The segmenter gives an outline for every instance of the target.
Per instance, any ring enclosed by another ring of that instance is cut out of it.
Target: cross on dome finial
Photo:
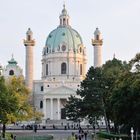
[[[64,2],[62,11],[62,15],[66,16],[67,14],[66,5],[65,7],[65,2]]]
[[[63,9],[65,9],[65,0],[63,3]]]
[[[13,58],[13,52],[12,54],[12,60]]]
[[[114,52],[113,57],[114,60],[116,57]]]

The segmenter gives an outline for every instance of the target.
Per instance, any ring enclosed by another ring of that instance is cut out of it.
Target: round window
[[[66,46],[64,45],[62,45],[62,51],[65,51],[66,50]]]

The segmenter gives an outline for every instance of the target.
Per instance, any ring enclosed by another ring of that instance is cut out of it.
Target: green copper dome
[[[81,44],[83,44],[82,41],[81,37],[77,31],[73,29],[69,26],[60,26],[58,27],[50,33],[48,37],[46,42],[46,46],[50,49],[54,50],[58,48],[62,45],[64,45],[62,44],[66,45],[66,48],[67,46],[69,50],[72,49],[75,51],[78,49]]]
[[[65,5],[63,5],[63,8],[60,16],[59,17],[60,21],[60,25],[48,35],[45,46],[43,53],[45,55],[47,53],[55,52],[64,51],[66,50],[67,52],[70,51],[77,52],[81,45],[83,45],[83,44],[80,34],[69,25],[69,18],[70,18],[65,7]]]
[[[8,64],[11,65],[17,65],[17,61],[13,58],[13,54],[12,57],[10,61],[8,61]]]

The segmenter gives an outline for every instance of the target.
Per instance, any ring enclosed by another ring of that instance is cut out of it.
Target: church
[[[42,61],[41,59],[42,67],[41,80],[33,80],[33,75],[34,71],[33,66],[34,62],[33,51],[35,45],[35,41],[33,38],[33,33],[29,27],[28,31],[26,33],[26,38],[24,41],[25,50],[26,54],[25,83],[27,87],[31,90],[32,94],[32,99],[34,104],[34,108],[38,111],[43,113],[42,123],[48,120],[57,120],[66,119],[64,107],[69,97],[72,95],[76,96],[76,92],[79,87],[80,89],[80,82],[85,78],[86,74],[87,56],[86,52],[86,48],[83,43],[82,38],[76,30],[72,28],[69,22],[70,18],[64,4],[63,8],[59,18],[60,21],[58,26],[53,30],[49,34],[46,40],[45,46],[42,51]],[[94,47],[94,67],[100,67],[102,64],[102,43],[103,45],[101,33],[97,27],[94,33],[94,37],[92,40],[92,44]],[[17,64],[12,55],[11,61],[10,59],[8,66],[6,66],[6,70],[0,66],[0,75],[4,75],[5,77],[10,76],[22,76],[22,70]]]

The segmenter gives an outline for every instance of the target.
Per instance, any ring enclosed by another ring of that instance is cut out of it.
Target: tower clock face
[[[65,51],[66,50],[66,46],[64,45],[62,45],[62,51]]]

